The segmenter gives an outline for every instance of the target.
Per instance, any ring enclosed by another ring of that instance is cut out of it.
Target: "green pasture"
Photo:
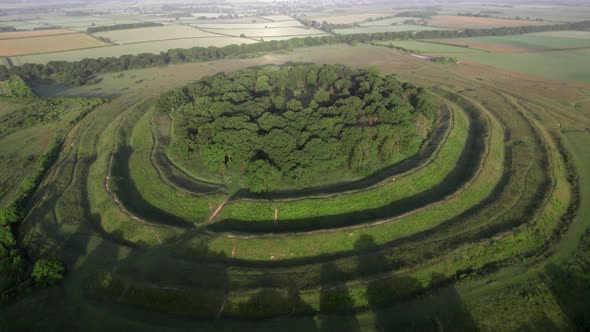
[[[590,84],[590,51],[553,51],[551,52],[527,53],[474,53],[468,54],[462,53],[457,55],[462,59],[473,61],[492,66],[517,72],[541,77],[546,79],[567,81]]]
[[[527,49],[533,51],[539,51],[582,48],[590,48],[590,38],[576,38],[562,37],[566,33],[561,31],[558,35],[534,34],[529,34],[505,36],[489,36],[457,39],[458,42],[463,40],[467,42],[471,41],[479,43],[484,43],[504,45],[519,48]]]

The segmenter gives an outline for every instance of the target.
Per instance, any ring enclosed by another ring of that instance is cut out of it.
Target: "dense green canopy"
[[[400,84],[392,75],[381,77],[377,69],[359,70],[334,65],[298,65],[284,67],[273,66],[239,71],[230,74],[207,77],[183,89],[166,93],[158,101],[159,110],[175,113],[176,122],[177,148],[185,154],[198,153],[211,171],[222,172],[232,165],[241,167],[247,187],[256,192],[272,190],[276,184],[285,181],[300,188],[308,185],[316,174],[344,167],[362,174],[373,171],[389,163],[401,154],[421,143],[430,128],[434,112],[430,96],[425,90],[406,84]]]

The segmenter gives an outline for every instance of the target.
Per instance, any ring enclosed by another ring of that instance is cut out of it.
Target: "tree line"
[[[87,33],[92,33],[108,31],[119,30],[150,27],[155,27],[164,26],[164,24],[156,22],[142,22],[140,23],[118,24],[114,25],[104,26],[94,26],[87,28]]]
[[[85,59],[77,62],[53,61],[44,64],[26,64],[9,68],[0,65],[0,80],[6,80],[12,75],[20,76],[26,81],[44,79],[48,79],[72,86],[84,85],[93,79],[97,74],[161,66],[172,64],[215,60],[229,58],[237,58],[275,51],[304,47],[346,43],[350,44],[354,43],[387,40],[396,40],[473,37],[480,36],[499,36],[548,31],[571,30],[581,30],[590,29],[590,21],[550,25],[494,28],[488,29],[436,30],[370,33],[343,35],[338,34],[329,36],[297,38],[286,40],[264,42],[253,44],[230,45],[223,47],[196,47],[188,49],[173,49],[157,54],[124,55],[119,57],[110,57],[94,59]]]
[[[429,132],[434,116],[434,105],[427,91],[409,84],[401,84],[391,74],[382,78],[376,68],[358,70],[339,65],[310,65],[298,64],[293,66],[243,70],[234,73],[207,77],[181,90],[176,90],[163,94],[157,102],[158,110],[166,112],[174,112],[176,137],[174,150],[186,157],[196,153],[210,171],[220,174],[230,171],[243,173],[245,185],[253,192],[271,191],[283,182],[302,189],[318,175],[334,170],[346,168],[363,175],[389,164],[398,157],[416,149]]]

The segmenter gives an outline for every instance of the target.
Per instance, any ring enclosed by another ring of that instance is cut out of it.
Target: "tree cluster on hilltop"
[[[254,192],[269,191],[282,181],[301,188],[309,184],[315,175],[343,167],[362,174],[373,171],[389,163],[400,155],[420,144],[430,129],[434,113],[434,105],[426,90],[407,84],[400,84],[392,75],[381,77],[375,68],[357,70],[342,66],[322,65],[294,65],[286,67],[269,67],[239,71],[231,74],[206,77],[182,90],[175,90],[162,95],[157,104],[161,111],[174,112],[177,140],[174,147],[186,156],[196,152],[211,171],[222,173],[233,165],[239,166],[245,174],[246,185]]]

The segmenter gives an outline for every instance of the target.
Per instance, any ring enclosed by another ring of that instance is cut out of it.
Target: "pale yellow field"
[[[73,34],[57,35],[53,35],[38,37],[31,37],[15,39],[8,39],[0,40],[0,56],[12,56],[63,51],[91,48],[110,45],[100,41],[86,34],[80,33],[71,33]]]
[[[6,32],[0,33],[0,40],[5,39],[10,39],[23,38],[43,36],[63,34],[77,33],[75,31],[64,29],[52,29],[50,30],[25,31]]]
[[[273,15],[271,16],[262,16],[263,19],[266,19],[277,22],[278,21],[286,21],[293,20],[293,18],[289,16],[285,15]]]
[[[287,27],[285,28],[279,28],[257,29],[204,29],[207,31],[212,33],[228,35],[235,36],[239,36],[243,34],[248,37],[270,37],[293,36],[298,36],[313,35],[324,34],[322,30],[293,27]]]
[[[214,37],[216,36],[193,27],[187,26],[170,25],[168,26],[118,30],[101,32],[94,34],[97,36],[109,38],[113,43],[122,44],[164,40],[187,38],[210,37]]]
[[[325,21],[331,24],[350,24],[358,22],[359,23],[371,18],[376,18],[386,16],[386,14],[350,14],[352,15],[329,16],[312,17],[310,19],[321,23]]]

